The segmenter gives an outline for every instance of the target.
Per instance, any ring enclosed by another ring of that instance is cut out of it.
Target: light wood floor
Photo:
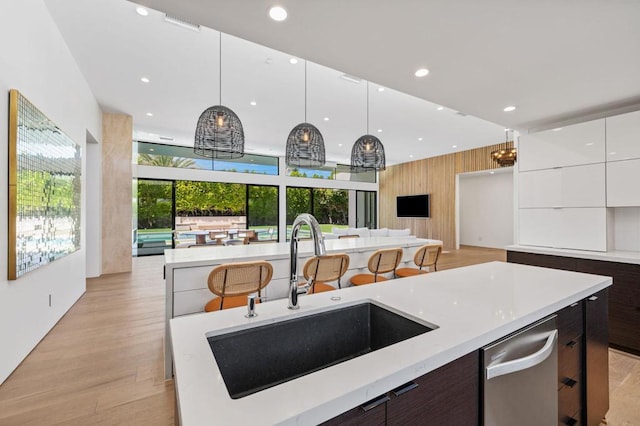
[[[0,425],[161,425],[174,425],[174,396],[173,381],[163,381],[164,289],[161,256],[134,258],[132,273],[109,275],[99,278],[87,280],[87,291],[14,372],[0,388]],[[611,409],[608,416],[608,426],[640,425],[640,358],[611,350],[610,365]],[[438,263],[439,270],[496,260],[505,261],[505,251],[464,247],[460,250],[444,253]]]

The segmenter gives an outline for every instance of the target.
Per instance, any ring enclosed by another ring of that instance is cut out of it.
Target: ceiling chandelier
[[[356,140],[352,149],[351,158],[351,173],[358,173],[372,171],[380,171],[385,169],[386,165],[384,148],[380,140],[375,136],[369,134],[369,83],[367,80],[366,92],[367,90],[367,133]]]
[[[307,61],[305,60],[305,69],[304,110],[304,122],[294,127],[289,134],[286,143],[286,153],[285,162],[288,167],[316,167],[325,165],[325,149],[323,137],[318,129],[313,125],[307,122]]]
[[[505,139],[504,148],[500,148],[491,152],[491,158],[502,167],[506,167],[513,166],[517,159],[517,151],[515,147],[513,147],[513,141],[509,141],[508,132],[509,134],[509,129],[505,129]],[[511,147],[508,146],[511,145]]]
[[[242,124],[237,115],[230,109],[222,105],[222,64],[221,66],[222,56],[221,48],[222,42],[222,33],[220,33],[219,43],[220,67],[219,81],[220,91],[219,96],[220,104],[206,109],[200,116],[197,123],[195,134],[194,153],[201,156],[216,159],[232,159],[239,158],[244,156],[244,134]]]

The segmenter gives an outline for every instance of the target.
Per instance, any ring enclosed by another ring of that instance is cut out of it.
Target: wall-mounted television
[[[421,195],[397,196],[397,217],[430,217],[429,194],[423,194]]]

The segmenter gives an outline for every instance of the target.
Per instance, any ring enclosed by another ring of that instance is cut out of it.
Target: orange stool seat
[[[379,275],[378,276],[371,274],[358,274],[351,277],[351,284],[357,286],[359,285],[370,284],[377,282],[388,281],[389,279],[383,276]]]
[[[415,268],[400,268],[396,270],[396,275],[399,277],[406,277],[419,275],[423,274],[427,274],[427,270],[422,270]]]

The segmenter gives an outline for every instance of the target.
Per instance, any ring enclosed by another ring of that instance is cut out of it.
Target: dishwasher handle
[[[486,378],[487,380],[504,375],[524,370],[539,364],[546,360],[552,352],[557,341],[558,331],[554,330],[547,336],[545,345],[538,351],[525,357],[486,367]]]

